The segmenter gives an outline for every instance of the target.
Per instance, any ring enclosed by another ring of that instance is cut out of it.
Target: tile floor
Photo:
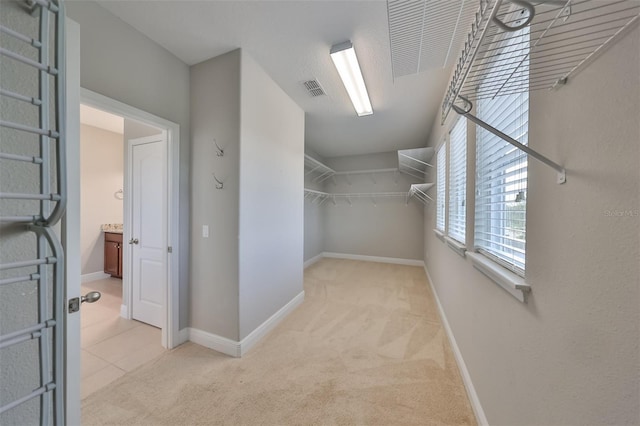
[[[90,282],[82,285],[82,294],[92,291],[101,291],[102,297],[98,302],[91,304],[84,304],[81,310],[82,333],[81,338],[82,355],[81,364],[81,395],[83,399],[127,373],[148,362],[160,356],[165,350],[161,345],[161,330],[146,324],[133,320],[127,320],[120,317],[120,312],[122,289],[122,280],[114,278],[109,278],[102,280]]]

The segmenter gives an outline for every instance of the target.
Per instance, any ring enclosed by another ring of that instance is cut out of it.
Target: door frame
[[[168,257],[167,287],[165,290],[166,312],[164,324],[162,328],[162,345],[169,349],[176,347],[181,343],[179,332],[179,264],[180,253],[179,204],[179,178],[180,126],[177,124],[116,100],[81,87],[80,92],[80,103],[151,126],[155,127],[167,132],[167,179],[168,185],[167,202],[167,244],[173,249]],[[131,260],[128,254],[128,246],[124,245],[123,259],[128,267],[123,277],[123,292],[128,298],[125,309],[121,309],[121,316],[131,319]],[[125,189],[131,191],[129,174],[131,158],[127,158],[127,163],[124,168]],[[130,218],[130,204],[125,196],[124,215]],[[131,238],[129,227],[125,227],[123,241]],[[75,177],[69,169],[69,180],[79,179],[79,169]],[[129,148],[129,141],[124,141],[127,151]]]

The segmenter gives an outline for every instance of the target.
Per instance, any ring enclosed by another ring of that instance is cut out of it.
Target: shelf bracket
[[[456,113],[465,117],[476,124],[507,142],[528,155],[554,169],[558,172],[557,179],[557,184],[564,184],[566,181],[566,172],[564,168],[536,151],[512,138],[499,130],[471,114],[473,104],[466,98],[460,95],[457,97],[465,103],[466,108],[464,109],[452,103],[452,107]]]

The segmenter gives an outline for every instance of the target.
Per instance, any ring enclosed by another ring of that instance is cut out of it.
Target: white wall
[[[322,206],[325,223],[324,251],[329,252],[417,260],[421,260],[423,256],[423,205],[414,200],[407,205],[404,198],[384,198],[380,197],[375,199],[375,205],[372,199],[353,199],[351,206],[344,200],[338,200],[336,205],[327,200]],[[325,192],[333,193],[408,192],[411,183],[417,183],[416,179],[403,174],[386,173],[360,174],[345,176],[337,176],[325,183]],[[326,159],[326,164],[337,171],[344,171],[397,168],[397,152],[330,158]]]
[[[303,197],[304,113],[265,72],[254,60],[243,51],[241,58],[240,201],[240,287],[240,339],[242,339],[300,293],[303,289]]]
[[[83,275],[104,271],[104,235],[99,226],[106,223],[123,223],[123,200],[117,199],[113,193],[123,188],[123,135],[86,125],[81,125],[80,141],[81,153],[80,181],[81,189],[81,271]]]
[[[185,327],[188,321],[189,243],[189,169],[190,165],[189,126],[189,67],[170,53],[95,3],[87,1],[74,1],[66,3],[67,15],[80,24],[81,40],[81,86],[88,89],[179,124],[181,141],[180,152],[180,229],[181,233],[180,250],[180,328]]]
[[[529,145],[567,167],[567,184],[555,185],[556,172],[530,159],[529,171],[526,280],[533,288],[528,303],[522,304],[474,269],[468,259],[461,258],[434,236],[435,208],[429,208],[425,223],[427,266],[489,422],[496,425],[527,425],[570,424],[619,425],[640,423],[639,365],[640,211],[640,126],[640,34],[637,28],[565,86],[556,91],[531,92]],[[443,128],[431,135],[430,146],[439,143]]]
[[[192,235],[190,320],[191,327],[234,340],[239,340],[238,255],[239,222],[240,108],[240,51],[236,50],[191,67],[192,188],[191,222],[193,226]],[[224,182],[224,188],[219,190],[215,188],[213,173]],[[213,139],[224,149],[224,157],[217,157]],[[210,238],[202,238],[202,225],[209,226]]]

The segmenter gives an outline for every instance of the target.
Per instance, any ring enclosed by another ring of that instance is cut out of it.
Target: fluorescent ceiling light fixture
[[[333,46],[330,51],[331,57],[338,72],[347,91],[358,116],[364,116],[373,114],[373,110],[371,104],[355,51],[351,42],[347,41]]]

